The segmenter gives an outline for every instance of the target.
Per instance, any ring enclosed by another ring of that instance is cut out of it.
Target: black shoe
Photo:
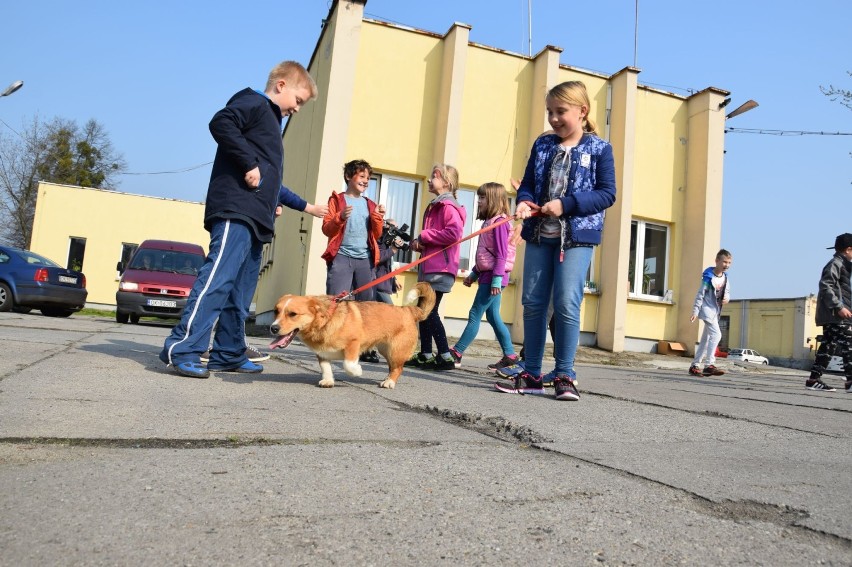
[[[411,367],[420,368],[435,357],[431,355],[424,355],[423,353],[419,353],[414,355],[408,360],[404,364],[405,367]]]
[[[376,350],[371,350],[363,353],[359,356],[359,361],[362,362],[375,363],[379,363],[380,361],[378,354]]]
[[[488,365],[488,369],[493,370],[497,370],[509,366],[516,365],[519,361],[519,357],[516,355],[504,355],[500,360],[495,363]]]
[[[816,378],[818,379],[808,379],[806,382],[806,388],[810,390],[817,391],[821,391],[832,392],[837,391],[821,380],[822,379]]]
[[[577,401],[580,397],[579,393],[573,381],[567,375],[561,374],[556,377],[553,381],[555,389],[555,399],[562,400]]]
[[[442,371],[455,369],[455,362],[452,360],[447,360],[442,356],[439,355],[432,358],[421,366],[421,369],[431,371]]]

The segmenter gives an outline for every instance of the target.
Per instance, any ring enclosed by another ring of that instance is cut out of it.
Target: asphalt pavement
[[[0,312],[0,565],[846,565],[852,565],[852,395],[843,392],[841,376],[827,376],[836,393],[806,391],[803,372],[769,367],[756,369],[719,361],[728,374],[700,379],[686,375],[689,360],[659,357],[641,366],[579,364],[580,401],[497,393],[491,386],[497,379],[486,367],[495,357],[464,356],[462,368],[439,373],[407,369],[393,391],[377,387],[387,371],[383,364],[364,364],[362,377],[349,377],[336,362],[334,389],[319,388],[317,359],[298,342],[272,355],[261,375],[215,372],[206,380],[178,377],[156,358],[170,325],[154,322],[123,326],[107,318],[75,315],[67,319]],[[268,339],[255,336],[251,344],[264,347]]]

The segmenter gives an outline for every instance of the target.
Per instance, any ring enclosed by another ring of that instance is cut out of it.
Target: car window
[[[0,251],[0,263],[7,263],[10,261],[11,257],[7,254],[4,252]]]
[[[743,354],[743,351],[740,349],[731,349],[728,354],[737,355]]]
[[[30,251],[22,251],[21,256],[27,264],[32,265],[54,267],[60,267],[59,265],[52,261],[40,255]]]

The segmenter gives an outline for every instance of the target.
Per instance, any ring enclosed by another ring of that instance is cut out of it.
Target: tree
[[[116,177],[127,169],[122,154],[115,153],[108,135],[103,126],[92,118],[81,129],[76,122],[57,118],[45,124],[36,117],[20,134],[16,132],[16,137],[0,134],[0,219],[4,228],[0,229],[0,238],[15,246],[28,248],[30,241],[39,181],[107,189],[117,187]]]
[[[852,91],[845,89],[838,88],[830,84],[828,88],[820,86],[820,90],[827,96],[831,97],[832,102],[839,99],[840,104],[852,110]],[[852,72],[847,71],[847,74],[852,78]]]

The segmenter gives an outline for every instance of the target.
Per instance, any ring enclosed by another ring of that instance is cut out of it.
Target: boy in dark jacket
[[[845,233],[836,237],[834,248],[835,254],[822,271],[819,286],[815,319],[816,325],[823,327],[823,340],[820,345],[809,377],[806,382],[806,388],[810,390],[831,392],[836,390],[822,381],[821,377],[833,355],[840,356],[843,361],[846,380],[845,389],[847,393],[852,393],[852,290],[850,290],[850,275],[852,271],[852,233]]]
[[[263,371],[263,367],[247,359],[244,326],[257,283],[263,244],[272,241],[276,208],[279,202],[283,165],[283,145],[281,130],[283,118],[297,112],[304,103],[316,97],[316,85],[303,66],[293,61],[284,61],[270,72],[264,92],[247,88],[235,94],[210,122],[210,131],[218,145],[207,193],[204,224],[211,236],[208,256],[191,290],[182,318],[167,338],[159,357],[181,375],[207,379],[210,370],[255,373]],[[200,356],[207,349],[211,330],[219,318],[207,367],[200,362]],[[293,194],[293,198],[301,201],[294,208],[312,213],[315,208]],[[294,206],[285,197],[282,204]]]

